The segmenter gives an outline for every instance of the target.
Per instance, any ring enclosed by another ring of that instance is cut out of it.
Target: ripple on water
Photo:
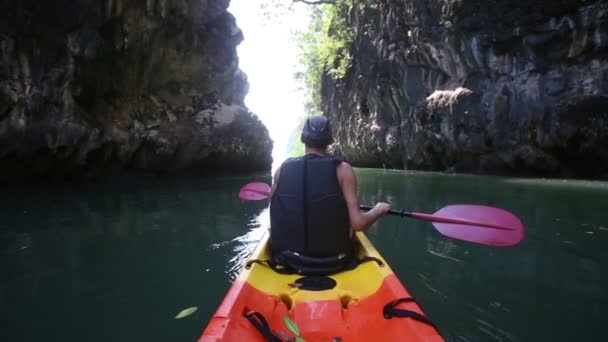
[[[248,226],[249,230],[248,232],[229,241],[213,244],[216,245],[221,245],[221,247],[227,247],[231,246],[232,251],[230,254],[233,256],[228,261],[226,269],[226,273],[232,282],[238,275],[243,266],[254,250],[264,234],[269,228],[269,209],[264,209],[262,212],[249,222]]]
[[[480,330],[497,341],[520,341],[519,339],[505,330],[498,327],[488,322],[478,318],[474,319],[479,325],[476,327]]]
[[[455,258],[432,250],[427,250],[429,253],[439,257],[442,258],[458,262],[463,263],[464,261],[460,259]]]
[[[32,239],[29,233],[4,232],[0,234],[0,254],[13,255],[21,253],[27,250],[31,247],[32,243]]]

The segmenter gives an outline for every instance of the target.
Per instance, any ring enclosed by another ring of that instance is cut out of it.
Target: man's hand
[[[383,202],[378,202],[373,209],[376,213],[377,212],[379,217],[383,216],[388,214],[391,209],[391,205],[389,203]]]

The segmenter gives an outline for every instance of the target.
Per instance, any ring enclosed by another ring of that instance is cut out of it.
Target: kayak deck
[[[414,319],[396,317],[388,319],[383,316],[383,309],[386,304],[398,299],[411,297],[402,284],[381,256],[362,232],[357,232],[355,236],[360,246],[359,257],[367,256],[379,259],[381,263],[371,261],[360,264],[353,270],[346,271],[327,277],[335,280],[336,286],[330,290],[312,291],[290,286],[303,275],[284,275],[274,272],[271,268],[261,264],[254,264],[249,268],[244,268],[229,290],[198,341],[202,342],[221,341],[268,341],[264,337],[244,315],[253,311],[260,313],[266,320],[271,330],[281,336],[295,336],[286,326],[283,319],[286,315],[296,324],[302,338],[309,342],[358,341],[425,341],[429,342],[444,341],[437,330],[432,326]],[[269,234],[265,233],[250,259],[265,260],[269,259],[268,242]],[[414,302],[399,303],[396,307],[424,315],[419,306]]]

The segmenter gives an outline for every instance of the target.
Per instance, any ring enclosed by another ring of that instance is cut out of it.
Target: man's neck
[[[309,146],[305,147],[305,154],[311,154],[325,155],[327,152],[327,148],[322,148],[308,147]]]

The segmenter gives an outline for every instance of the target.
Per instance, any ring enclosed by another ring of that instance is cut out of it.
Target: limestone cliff
[[[270,168],[271,143],[266,128],[244,105],[243,100],[248,88],[246,76],[238,67],[236,47],[244,38],[233,16],[227,12],[229,0],[68,0],[47,1],[26,0],[0,0],[0,180],[94,176],[127,170],[207,172],[225,170],[257,170]]]
[[[412,169],[518,175],[585,177],[608,177],[608,1],[575,0],[355,0],[347,18],[356,38],[350,49],[352,60],[346,76],[340,79],[323,78],[323,110],[333,119],[337,138],[335,150],[357,165],[394,167]]]

